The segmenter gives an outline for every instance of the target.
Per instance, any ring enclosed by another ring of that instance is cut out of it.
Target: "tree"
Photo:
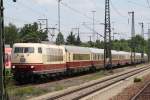
[[[145,50],[148,56],[148,60],[150,63],[150,39],[148,39],[148,42],[147,40]]]
[[[139,36],[141,35],[136,35],[136,36],[131,39],[133,40],[130,40],[129,44],[130,48],[133,48],[131,49],[135,48],[135,52],[143,52],[143,48],[146,46],[146,42],[143,37]]]
[[[22,42],[29,42],[38,43],[36,42],[40,43],[42,41],[48,41],[48,37],[46,31],[43,32],[42,30],[38,30],[38,25],[36,22],[32,24],[27,24],[21,29],[20,33],[20,37],[22,40]]]
[[[56,42],[57,45],[64,44],[65,43],[64,38],[62,33],[61,32],[57,35]]]
[[[72,31],[69,36],[68,35],[66,42],[67,40],[67,44],[71,45],[75,45],[76,44],[76,40],[75,35],[74,36]]]
[[[95,47],[100,48],[102,48],[100,40],[96,40],[95,45]]]
[[[8,26],[5,26],[5,44],[10,44],[12,46],[14,43],[19,42],[20,42],[18,31],[19,29],[14,25],[10,23]]]
[[[81,45],[81,43],[80,36],[78,34],[76,41],[76,45],[79,45],[77,46]]]

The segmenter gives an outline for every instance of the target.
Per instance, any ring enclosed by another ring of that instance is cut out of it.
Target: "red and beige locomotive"
[[[33,43],[17,43],[15,44],[14,44],[12,52],[12,70],[16,80],[18,80],[26,78],[31,78],[31,76],[36,75],[44,75],[68,72],[70,71],[74,71],[84,69],[96,69],[103,68],[104,66],[103,60],[104,58],[104,50],[102,49],[91,48],[85,47],[69,46],[63,45],[61,46],[49,44]],[[130,58],[130,54],[129,52],[119,51],[112,50],[112,62],[113,66],[120,65],[130,64],[131,62]],[[141,59],[141,55],[138,53],[136,53],[135,56],[136,60],[135,58],[136,63],[141,62],[143,59]],[[144,56],[144,60],[147,60],[147,56],[145,53]]]

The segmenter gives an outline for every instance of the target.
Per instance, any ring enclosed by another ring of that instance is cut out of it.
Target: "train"
[[[69,73],[84,70],[94,70],[102,68],[104,68],[104,49],[91,48],[87,47],[72,46],[64,45],[58,45],[39,43],[17,43],[13,45],[12,54],[12,66],[11,68],[14,76],[17,81],[34,78],[32,77],[39,75],[54,75],[56,74]],[[131,64],[131,53],[129,52],[112,50],[112,66],[123,65]],[[144,54],[144,59],[142,58],[140,53],[135,53],[135,63],[140,63],[147,60],[148,59],[147,54]]]

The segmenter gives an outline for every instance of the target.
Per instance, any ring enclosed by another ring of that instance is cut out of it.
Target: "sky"
[[[72,28],[80,27],[80,36],[82,41],[89,41],[89,37],[92,36],[93,30],[92,31],[93,25],[92,27],[93,19],[92,21],[93,16],[92,11],[96,11],[95,14],[95,31],[103,36],[104,32],[104,27],[105,26],[100,23],[104,23],[104,16],[105,0],[61,0],[61,31],[63,34],[65,38],[66,38],[72,30],[74,34],[78,32]],[[49,28],[54,27],[58,28],[58,0],[19,0],[15,3],[12,2],[12,0],[4,0],[5,12],[5,25],[7,25],[11,23],[15,24],[17,27],[21,27],[25,24],[33,23],[34,22],[38,22],[38,19],[48,18]],[[141,32],[141,28],[139,24],[137,23],[142,22],[144,22],[144,28],[145,32],[146,34],[147,33],[148,27],[148,23],[150,23],[150,4],[146,1],[148,0],[110,0],[111,18],[111,26],[115,28],[113,32],[121,34],[115,35],[116,40],[117,39],[122,38],[127,39],[131,37],[131,16],[128,15],[128,12],[133,11],[135,11],[135,24],[136,34],[140,34]],[[56,29],[54,40],[57,35],[58,31]],[[98,38],[102,40],[104,39],[100,37],[99,37]],[[50,34],[53,32],[51,31],[48,33]],[[145,34],[145,38],[146,37],[148,36]]]

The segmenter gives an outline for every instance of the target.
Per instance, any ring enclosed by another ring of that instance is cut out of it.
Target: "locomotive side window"
[[[40,46],[38,49],[38,53],[42,53],[42,48]]]
[[[63,61],[63,51],[60,49],[51,48],[47,48],[46,50],[47,56],[47,62],[61,61]]]

